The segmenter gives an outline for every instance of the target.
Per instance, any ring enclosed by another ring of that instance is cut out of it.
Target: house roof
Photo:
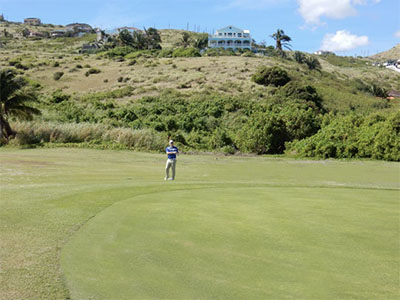
[[[250,33],[250,31],[248,30],[243,30],[237,27],[231,25],[227,26],[216,31],[219,32],[241,32]]]

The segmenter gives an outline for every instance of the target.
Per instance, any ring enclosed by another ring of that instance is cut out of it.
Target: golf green
[[[398,205],[398,192],[387,190],[336,188],[229,187],[197,189],[147,194],[118,202],[98,215],[79,231],[64,249],[62,257],[62,267],[65,273],[70,291],[74,299],[311,299],[328,299],[359,298],[392,299],[397,291],[398,271],[392,264],[398,259]]]

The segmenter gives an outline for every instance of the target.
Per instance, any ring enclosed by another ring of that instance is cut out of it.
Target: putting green
[[[267,299],[349,299],[391,299],[397,297],[398,287],[398,263],[398,190],[309,187],[238,187],[192,189],[142,195],[118,202],[91,219],[70,241],[63,249],[61,261],[67,284],[73,299]]]

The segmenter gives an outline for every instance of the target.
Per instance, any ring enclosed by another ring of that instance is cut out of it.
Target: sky
[[[310,52],[325,50],[334,52],[338,55],[354,56],[352,55],[368,56],[390,49],[400,42],[400,0],[209,0],[54,0],[0,0],[0,15],[2,12],[7,20],[21,22],[27,17],[38,17],[45,23],[66,25],[75,22],[85,23],[104,29],[112,29],[123,26],[146,27],[154,27],[158,29],[187,29],[194,31],[211,33],[220,28],[230,25],[250,30],[252,36],[258,43],[264,42],[268,45],[274,45],[274,40],[270,37],[277,29],[281,29],[292,38],[291,49]]]

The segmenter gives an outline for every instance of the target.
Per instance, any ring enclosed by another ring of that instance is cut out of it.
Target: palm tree
[[[286,35],[282,29],[277,29],[277,31],[273,34],[271,36],[276,42],[276,49],[281,52],[283,52],[282,46],[283,47],[284,47],[290,50],[291,50],[289,42],[291,41],[291,38],[287,35]]]
[[[160,45],[162,41],[159,33],[157,29],[151,27],[147,29],[145,27],[144,29],[145,35],[147,39],[148,47],[148,49],[161,49],[161,45]]]
[[[134,49],[141,50],[148,49],[148,40],[145,35],[145,34],[140,31],[134,31],[133,34],[133,47]]]
[[[26,89],[25,88],[27,84],[26,80],[20,77],[16,77],[15,71],[10,70],[0,70],[0,142],[5,138],[7,142],[10,137],[14,136],[15,134],[10,125],[9,122],[10,117],[15,117],[30,120],[35,115],[40,114],[39,110],[25,104],[28,102],[32,102],[37,101],[37,97],[33,92]]]

